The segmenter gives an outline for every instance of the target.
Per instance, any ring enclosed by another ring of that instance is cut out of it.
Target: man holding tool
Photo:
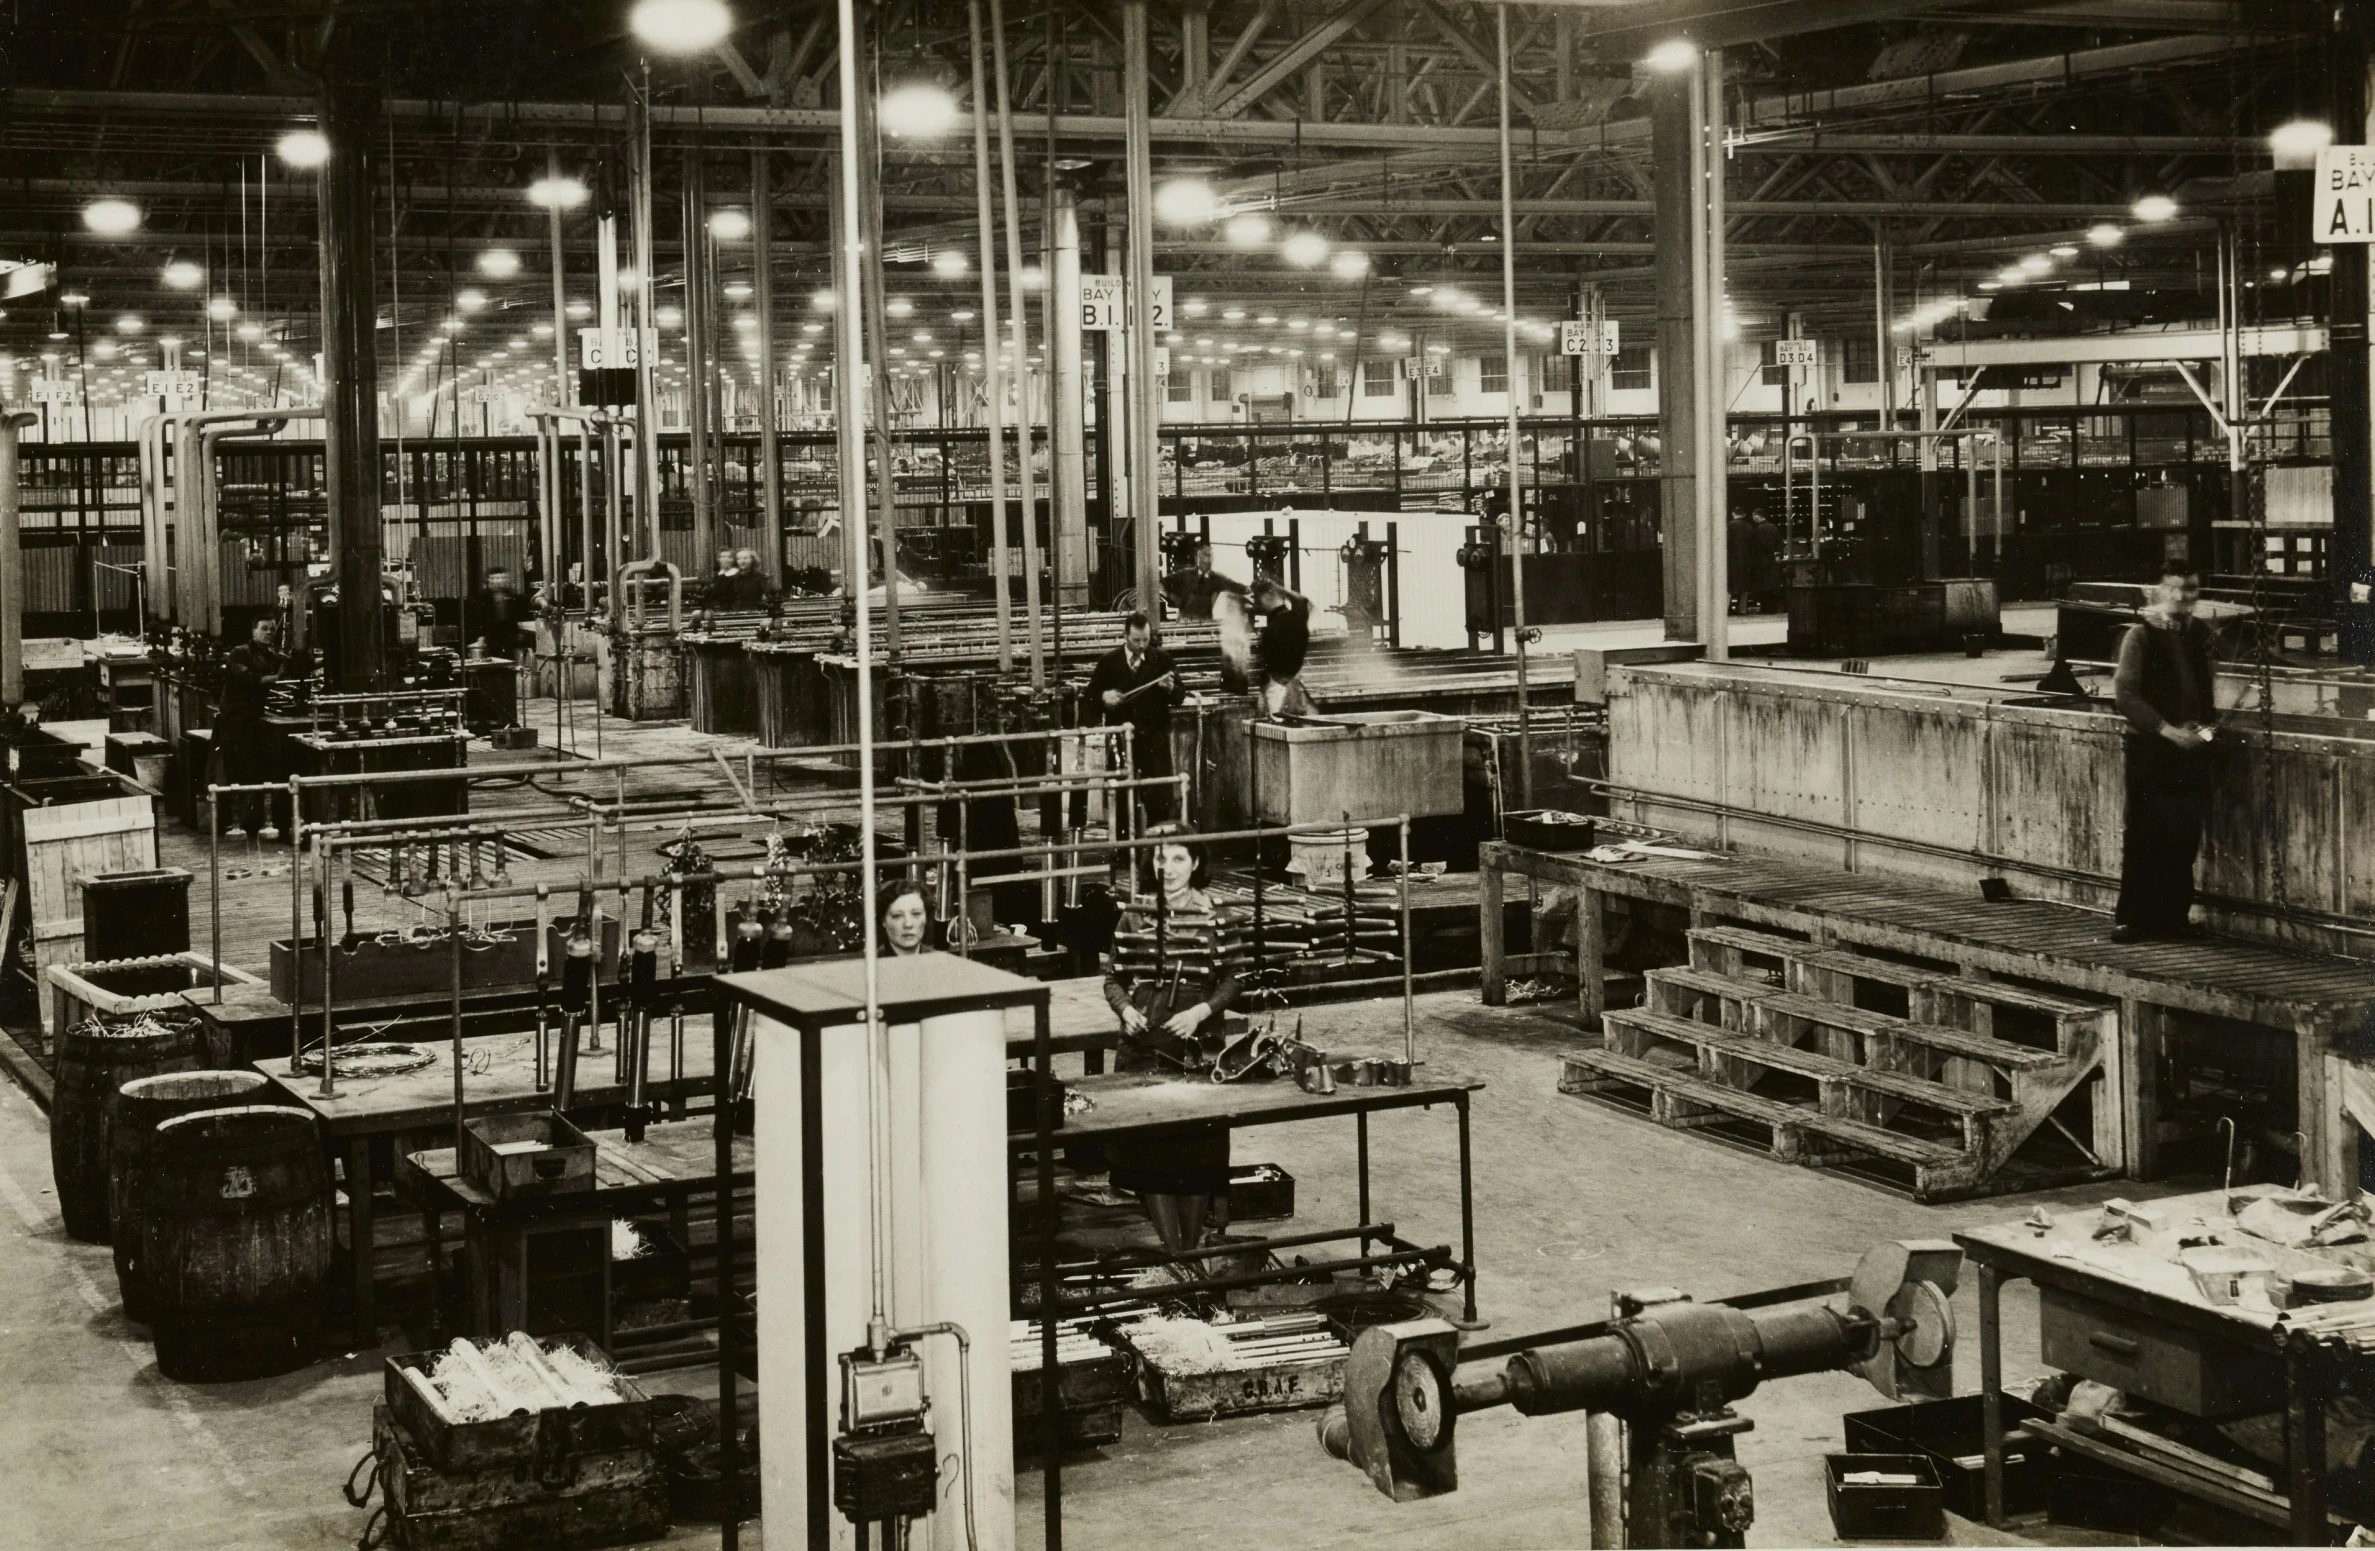
[[[1136,773],[1141,777],[1170,777],[1174,772],[1170,733],[1172,709],[1185,697],[1169,654],[1155,643],[1147,614],[1134,611],[1126,617],[1123,643],[1098,661],[1088,684],[1103,708],[1105,724],[1132,727]],[[1158,821],[1172,816],[1173,793],[1169,788],[1153,786],[1135,789],[1147,820]]]

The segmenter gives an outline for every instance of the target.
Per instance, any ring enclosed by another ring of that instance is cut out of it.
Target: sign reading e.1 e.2
[[[2311,232],[2314,241],[2331,244],[2375,242],[2375,147],[2360,145],[2334,145],[2321,149],[2316,156]]]

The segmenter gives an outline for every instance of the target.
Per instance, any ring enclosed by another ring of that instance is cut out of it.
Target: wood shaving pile
[[[1218,1329],[1204,1320],[1156,1317],[1133,1323],[1128,1336],[1131,1346],[1145,1359],[1173,1373],[1204,1373],[1226,1371],[1241,1365],[1231,1341]]]
[[[477,1343],[457,1339],[424,1377],[433,1404],[449,1423],[482,1422],[546,1409],[615,1404],[623,1400],[612,1373],[564,1345],[548,1346],[516,1331],[501,1342]]]

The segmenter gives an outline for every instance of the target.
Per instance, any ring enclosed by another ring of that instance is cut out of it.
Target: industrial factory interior
[[[1062,1551],[1496,1551],[1847,1545],[2375,1545],[2375,0],[3,0],[0,66],[0,1551]]]

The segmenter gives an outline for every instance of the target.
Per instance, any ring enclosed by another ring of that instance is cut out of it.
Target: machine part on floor
[[[1548,1340],[1521,1338],[1460,1361],[1458,1334],[1446,1321],[1428,1319],[1374,1327],[1357,1338],[1346,1372],[1345,1402],[1319,1420],[1322,1448],[1362,1469],[1384,1494],[1400,1502],[1457,1490],[1455,1426],[1457,1415],[1507,1405],[1527,1416],[1590,1412],[1591,1442],[1603,1442],[1603,1416],[1621,1421],[1624,1531],[1620,1544],[1642,1547],[1741,1546],[1754,1514],[1753,1484],[1734,1456],[1733,1438],[1754,1426],[1730,1408],[1767,1380],[1836,1371],[1855,1372],[1888,1397],[1942,1397],[1950,1391],[1953,1327],[1949,1303],[1961,1266],[1961,1250],[1945,1241],[1888,1241],[1868,1251],[1845,1286],[1846,1306],[1761,1307],[1785,1300],[1751,1295],[1729,1304],[1697,1304],[1671,1289],[1616,1295],[1614,1320]],[[1596,1528],[1612,1450],[1592,1447],[1589,1484]],[[1805,1298],[1842,1289],[1835,1282],[1820,1290],[1784,1289]]]

